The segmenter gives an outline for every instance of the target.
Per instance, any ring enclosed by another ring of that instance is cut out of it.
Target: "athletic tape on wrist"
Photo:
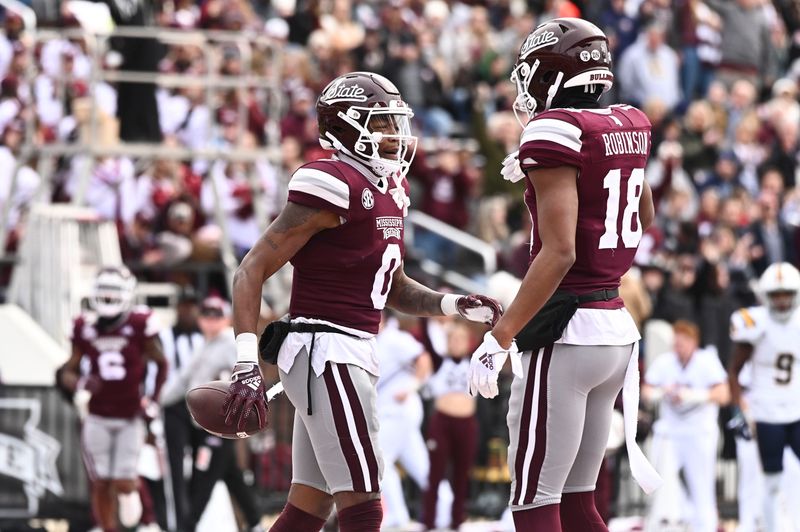
[[[462,296],[454,294],[445,294],[441,301],[441,309],[444,315],[454,315],[458,314],[457,303]]]
[[[257,363],[258,359],[258,339],[254,333],[241,333],[236,336],[236,340],[237,362],[250,363]]]

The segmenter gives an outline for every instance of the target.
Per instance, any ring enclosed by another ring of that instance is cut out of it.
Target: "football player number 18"
[[[391,285],[393,273],[400,264],[401,260],[401,254],[399,245],[394,243],[388,244],[382,256],[381,266],[377,271],[374,278],[371,296],[374,308],[380,310],[384,308]]]
[[[622,241],[625,248],[635,248],[639,244],[642,234],[641,224],[639,218],[639,202],[643,191],[644,179],[644,168],[635,168],[628,179],[627,188],[627,197],[624,203],[620,203],[620,187],[622,174],[620,169],[610,170],[606,175],[603,182],[604,189],[608,189],[609,193],[606,207],[605,230],[599,241],[599,249],[616,249],[619,241],[618,222],[620,210],[624,205],[621,228]]]

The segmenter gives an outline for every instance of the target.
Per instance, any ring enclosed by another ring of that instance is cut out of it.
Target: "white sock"
[[[763,476],[765,480],[764,485],[765,489],[764,493],[763,508],[765,530],[769,531],[773,531],[777,530],[777,505],[779,496],[782,477],[782,473],[768,473]]]
[[[142,513],[142,505],[138,490],[127,494],[122,493],[118,494],[118,508],[120,523],[127,528],[132,527],[139,523]]]

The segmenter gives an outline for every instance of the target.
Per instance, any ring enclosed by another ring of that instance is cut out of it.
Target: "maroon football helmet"
[[[368,72],[352,72],[334,79],[323,91],[316,104],[321,146],[326,149],[333,149],[352,157],[364,165],[377,176],[387,178],[392,175],[402,176],[407,172],[416,150],[417,138],[411,134],[410,120],[413,115],[411,108],[403,101],[395,85],[383,76]],[[380,144],[385,139],[394,139],[388,152],[380,153]]]
[[[522,45],[511,78],[516,85],[518,94],[514,104],[515,113],[524,111],[529,119],[539,112],[549,109],[554,99],[565,89],[573,87],[601,85],[603,93],[611,88],[614,76],[611,71],[611,56],[606,35],[594,24],[579,18],[557,18],[542,24],[530,33]]]

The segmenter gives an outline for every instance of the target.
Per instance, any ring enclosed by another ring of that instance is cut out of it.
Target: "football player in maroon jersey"
[[[59,385],[71,391],[87,390],[91,395],[81,434],[84,460],[92,485],[92,506],[97,522],[104,532],[117,531],[117,505],[121,524],[126,527],[136,526],[141,516],[142,504],[137,491],[137,466],[139,454],[145,438],[144,410],[151,416],[167,372],[167,366],[157,334],[157,325],[151,310],[146,307],[131,307],[136,280],[124,266],[102,268],[96,276],[90,303],[93,311],[83,313],[75,319],[72,336],[72,354],[59,373],[61,381]],[[149,360],[155,361],[158,369],[152,397],[142,397],[143,381]],[[89,360],[89,372],[81,377],[81,360],[84,356]]]
[[[497,375],[508,357],[517,376],[512,385],[508,419],[510,435],[509,463],[512,479],[510,504],[517,530],[568,531],[607,531],[594,505],[593,493],[609,432],[613,404],[625,380],[636,386],[638,330],[617,292],[621,276],[630,268],[641,236],[655,217],[651,191],[643,175],[650,149],[650,122],[640,110],[626,105],[599,106],[598,98],[612,86],[611,59],[607,38],[595,25],[577,18],[553,19],[535,28],[522,45],[512,75],[518,94],[514,107],[524,118],[519,152],[504,162],[503,177],[526,180],[525,200],[533,221],[530,264],[515,299],[473,355],[471,363],[471,389],[487,398],[497,395]],[[633,473],[647,491],[661,480],[633,442],[629,447]]]
[[[257,361],[259,346],[255,335],[262,283],[288,261],[294,266],[289,325],[283,324],[285,335],[278,349],[260,354],[276,360],[287,396],[296,408],[293,438],[293,481],[287,504],[272,531],[319,531],[335,504],[341,531],[378,532],[382,517],[379,489],[382,461],[377,443],[376,382],[379,372],[374,343],[384,305],[407,314],[426,316],[456,314],[475,321],[494,323],[501,313],[498,302],[484,296],[460,296],[431,291],[405,275],[403,267],[403,225],[409,204],[406,174],[417,144],[410,130],[411,109],[403,101],[396,87],[387,78],[368,72],[354,72],[333,80],[318,98],[317,109],[321,145],[336,152],[332,158],[308,163],[295,172],[289,184],[288,203],[243,261],[234,277],[233,304],[238,356],[226,405],[227,422],[242,427],[248,416],[258,414],[262,423],[265,419],[264,387]]]

